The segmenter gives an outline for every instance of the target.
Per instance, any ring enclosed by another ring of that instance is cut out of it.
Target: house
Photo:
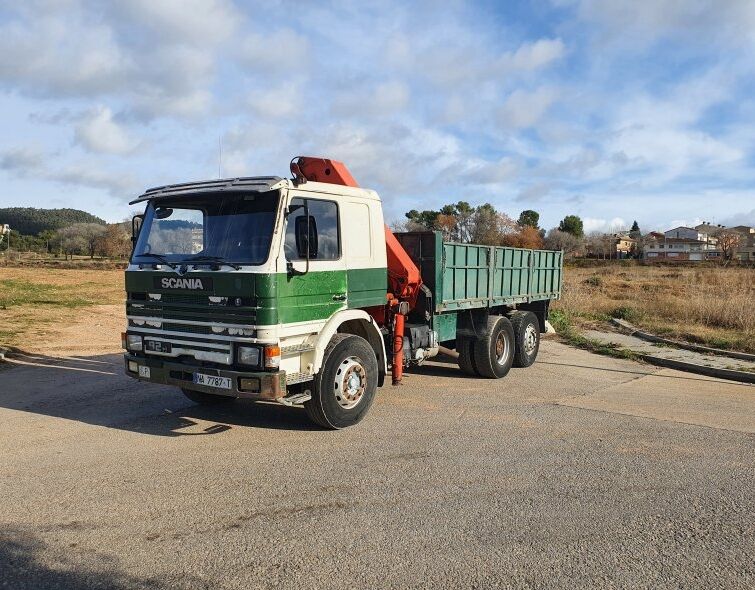
[[[664,237],[669,238],[686,239],[700,241],[708,241],[708,235],[706,232],[702,232],[694,228],[679,226],[680,227],[673,228],[664,232]]]
[[[637,248],[637,240],[629,236],[628,232],[621,232],[613,234],[604,234],[591,236],[587,239],[586,244],[587,249],[586,254],[588,257],[616,259],[621,259],[628,258],[636,252]]]
[[[740,225],[727,228],[727,230],[738,232],[742,237],[740,242],[736,249],[734,256],[742,262],[755,263],[755,228],[753,227]]]
[[[657,234],[646,236],[644,246],[643,257],[648,260],[691,261],[715,260],[720,259],[721,253],[715,246],[709,243],[707,239],[699,239],[667,237],[667,231],[661,239]]]
[[[614,239],[615,251],[618,258],[627,258],[636,252],[637,246],[637,240],[627,234],[615,234]]]

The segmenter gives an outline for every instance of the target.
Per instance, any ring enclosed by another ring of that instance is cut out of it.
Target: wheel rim
[[[537,330],[533,324],[528,324],[526,328],[524,333],[523,344],[523,348],[526,354],[530,355],[534,353],[537,343]]]
[[[505,333],[502,331],[497,334],[495,342],[495,352],[496,362],[500,365],[505,365],[508,355],[508,343],[505,336]]]
[[[333,386],[333,393],[338,404],[345,409],[351,409],[357,406],[363,398],[367,387],[367,378],[366,371],[357,357],[347,357],[339,366],[337,370]]]

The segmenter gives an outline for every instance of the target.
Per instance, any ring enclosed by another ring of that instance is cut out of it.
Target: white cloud
[[[565,47],[561,39],[540,39],[533,43],[523,43],[515,52],[505,54],[498,60],[498,68],[500,72],[518,71],[532,71],[545,67],[564,56],[565,51]]]
[[[27,21],[13,20],[0,25],[0,82],[7,87],[18,88],[32,95],[51,97],[87,95],[122,89],[133,68],[132,62],[117,43],[110,27],[102,24],[86,22],[74,12],[64,20],[51,13],[35,15]]]
[[[255,90],[249,98],[249,105],[254,113],[264,118],[270,118],[274,119],[293,116],[299,111],[301,102],[300,98],[301,96],[298,85],[292,84],[287,84],[274,88],[268,88],[261,92]]]
[[[29,148],[15,148],[0,154],[0,169],[21,175],[30,173],[41,167],[44,161],[44,157],[43,152]]]
[[[162,39],[167,35],[184,44],[205,44],[209,41],[214,43],[228,40],[241,19],[238,10],[232,2],[225,0],[127,0],[112,4],[111,10],[123,15],[145,27],[152,29]]]
[[[539,122],[555,99],[555,92],[549,88],[542,87],[532,92],[528,92],[518,89],[512,92],[499,110],[499,119],[504,125],[516,128],[524,128],[531,127]]]
[[[393,115],[401,113],[405,110],[409,102],[410,93],[408,88],[404,83],[393,81],[383,83],[367,88],[359,86],[354,92],[349,90],[338,93],[333,102],[333,113],[339,117],[357,117]]]
[[[605,30],[601,38],[604,42],[613,44],[650,43],[662,37],[682,37],[698,42],[702,39],[719,41],[727,44],[752,43],[755,39],[753,32],[755,25],[755,5],[748,0],[655,0],[639,4],[633,0],[576,0],[577,10],[579,17],[588,23],[603,26]],[[562,4],[573,4],[568,0]]]
[[[619,217],[615,217],[611,219],[604,219],[585,217],[583,220],[583,224],[584,232],[587,234],[594,232],[612,232],[629,229],[629,226],[623,218]]]
[[[292,71],[298,71],[302,69],[308,64],[310,52],[310,46],[307,38],[289,28],[284,28],[267,34],[251,33],[245,34],[238,51],[238,56],[242,63],[253,70],[259,70],[267,72],[276,71],[282,76],[290,75]]]
[[[123,127],[113,120],[113,113],[108,107],[100,107],[84,115],[75,130],[76,141],[88,150],[96,153],[127,154],[138,147],[138,142],[133,138],[129,134]]]

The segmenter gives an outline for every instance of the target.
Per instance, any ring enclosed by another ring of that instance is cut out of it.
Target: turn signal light
[[[272,369],[277,369],[280,367],[281,353],[279,345],[265,345],[265,368]]]

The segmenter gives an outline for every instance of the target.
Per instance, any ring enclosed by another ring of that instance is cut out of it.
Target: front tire
[[[186,397],[197,404],[204,405],[216,405],[233,401],[237,398],[231,396],[211,394],[185,388],[181,388],[181,390]]]
[[[486,335],[474,341],[473,350],[473,359],[475,367],[480,376],[493,379],[504,377],[509,371],[513,363],[514,349],[514,332],[510,321],[507,317],[491,315],[488,319]]]
[[[308,417],[315,423],[325,428],[339,429],[354,425],[364,418],[373,402],[377,388],[378,374],[377,358],[371,345],[364,339],[358,336],[347,334],[336,334],[331,340],[325,351],[322,367],[316,376],[313,385],[312,398],[304,404]]]

